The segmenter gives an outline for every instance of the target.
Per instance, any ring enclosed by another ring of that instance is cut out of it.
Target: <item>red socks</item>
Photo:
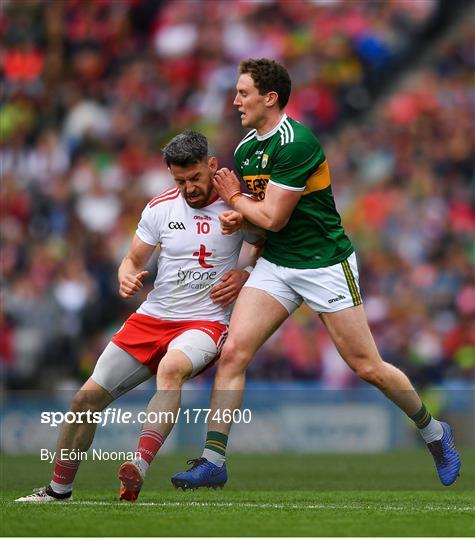
[[[150,464],[159,450],[162,445],[164,441],[163,436],[159,432],[149,429],[145,429],[141,432],[139,440],[137,451],[141,453],[141,458],[149,464]]]

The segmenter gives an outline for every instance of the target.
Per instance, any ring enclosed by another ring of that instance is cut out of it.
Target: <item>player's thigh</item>
[[[322,313],[320,316],[341,356],[353,370],[358,371],[362,364],[374,364],[381,361],[375,342],[369,327],[363,305],[359,305],[331,313]]]
[[[289,316],[289,312],[284,305],[267,292],[254,287],[246,286],[241,290],[232,313],[229,329],[229,334],[222,353],[221,360],[227,355],[239,352],[250,359],[265,342]]]
[[[114,399],[136,387],[143,382],[151,378],[153,375],[149,369],[135,358],[112,342],[110,342],[106,347],[97,362],[93,373],[91,377],[93,381],[109,393],[112,398]]]

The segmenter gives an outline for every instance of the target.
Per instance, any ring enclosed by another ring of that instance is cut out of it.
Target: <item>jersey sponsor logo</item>
[[[215,266],[211,264],[206,262],[205,258],[211,256],[213,252],[207,252],[206,250],[206,246],[200,243],[200,247],[199,251],[194,252],[193,255],[194,256],[198,257],[198,264],[204,268],[212,268]]]
[[[217,273],[216,271],[185,270],[180,267],[177,274],[177,285],[181,286],[186,287],[193,290],[199,290],[211,288],[214,284]]]
[[[181,222],[173,222],[173,221],[168,223],[168,227],[171,229],[175,229],[186,230],[186,229],[185,225]]]
[[[328,302],[329,304],[342,300],[346,299],[347,298],[343,295],[340,295],[335,298],[329,299]]]
[[[243,179],[251,193],[256,196],[259,200],[263,200],[265,197],[265,191],[271,175],[266,175],[244,175]]]

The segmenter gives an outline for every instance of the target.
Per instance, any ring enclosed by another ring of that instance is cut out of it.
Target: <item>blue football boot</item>
[[[185,472],[180,472],[174,475],[171,479],[172,484],[177,488],[181,488],[184,490],[205,487],[216,489],[218,487],[222,488],[227,480],[227,472],[225,462],[221,468],[210,462],[205,458],[200,458],[188,460],[187,463],[193,465]]]
[[[446,486],[451,485],[458,478],[461,465],[461,460],[454,444],[454,439],[451,427],[446,422],[440,422],[443,428],[443,434],[442,439],[426,444],[434,459],[436,467],[441,483]]]

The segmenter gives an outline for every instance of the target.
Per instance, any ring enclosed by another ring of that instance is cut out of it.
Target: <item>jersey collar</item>
[[[209,206],[215,202],[219,199],[219,195],[217,194],[209,200],[203,207],[203,208]]]
[[[260,141],[266,140],[267,139],[273,136],[279,129],[287,118],[287,117],[286,113],[284,113],[278,124],[270,131],[262,135],[258,135],[256,130],[256,139]]]

